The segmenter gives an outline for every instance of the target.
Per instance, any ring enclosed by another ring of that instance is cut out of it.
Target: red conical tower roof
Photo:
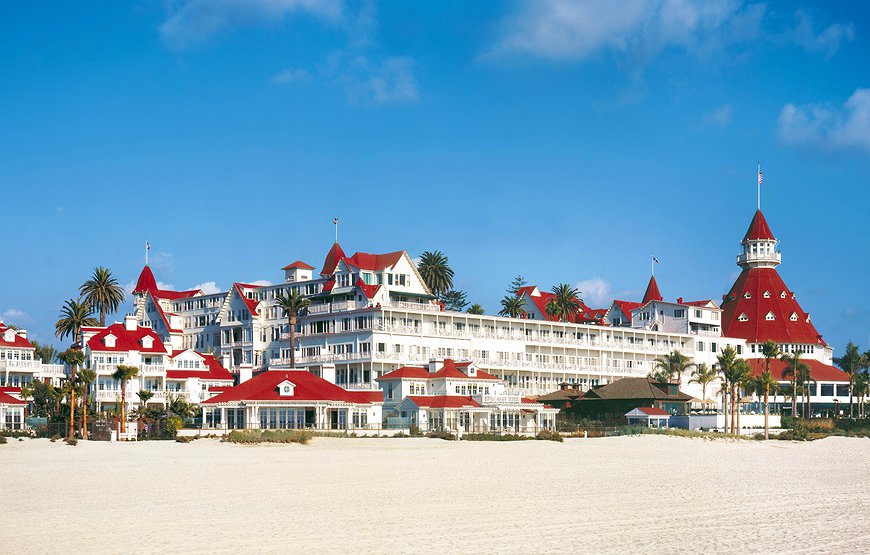
[[[742,241],[753,240],[776,240],[772,233],[761,210],[757,210],[745,235]]]
[[[148,265],[145,265],[138,279],[135,289],[133,290],[133,294],[138,294],[157,290],[157,284],[154,276]]]
[[[645,304],[652,300],[659,301],[663,300],[656,281],[654,275],[651,277],[642,300],[642,304]]]
[[[321,273],[322,276],[328,276],[334,273],[336,267],[341,259],[345,258],[345,254],[338,242],[335,242],[327,254]]]

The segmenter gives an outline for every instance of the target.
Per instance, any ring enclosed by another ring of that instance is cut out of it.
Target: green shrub
[[[176,442],[183,443],[190,443],[196,439],[195,437],[189,436],[177,436],[175,439]]]
[[[0,444],[7,444],[8,441],[6,437],[4,436],[0,436]]]
[[[426,437],[445,440],[451,441],[457,439],[454,433],[446,431],[431,431],[425,435]]]
[[[530,440],[535,439],[529,436],[526,436],[510,434],[484,433],[471,433],[462,435],[462,440],[473,441],[517,441]]]
[[[314,434],[310,431],[306,430],[233,430],[221,440],[225,442],[245,444],[270,443],[295,443],[306,444],[310,441]]]
[[[51,436],[50,440],[51,442],[55,442],[61,439],[61,437],[59,434],[55,433],[55,434]]]
[[[563,438],[562,435],[555,431],[546,429],[540,431],[535,437],[536,440],[546,440],[559,442],[563,442]]]
[[[418,437],[423,435],[420,429],[417,425],[411,425],[409,429],[409,435],[412,436]]]
[[[72,438],[68,438],[64,440],[65,443],[71,446],[76,446],[78,442],[78,440],[74,437]]]

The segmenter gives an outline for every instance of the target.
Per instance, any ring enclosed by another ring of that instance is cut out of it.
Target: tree
[[[139,397],[140,403],[143,409],[147,406],[147,402],[155,395],[153,391],[143,389],[137,392],[137,396]]]
[[[88,367],[87,367],[80,370],[78,374],[79,379],[83,385],[83,393],[82,397],[83,409],[83,431],[82,435],[83,439],[88,439],[89,434],[87,424],[87,416],[90,384],[96,380],[96,374],[94,370]]]
[[[522,297],[510,296],[505,296],[500,302],[502,309],[497,313],[501,316],[515,318],[519,318],[526,314],[525,310],[526,302]]]
[[[117,366],[116,370],[113,374],[113,379],[120,381],[121,393],[121,425],[120,430],[123,434],[125,432],[126,416],[126,386],[128,381],[138,376],[138,367],[122,364]]]
[[[657,370],[652,370],[647,376],[647,377],[657,383],[664,384],[668,384],[670,381],[670,373],[666,370],[661,369]]]
[[[855,379],[855,386],[854,384],[855,395],[858,400],[858,418],[865,418],[865,399],[870,393],[870,377],[866,370],[858,373]]]
[[[442,295],[440,299],[444,304],[445,310],[459,312],[463,311],[468,304],[466,298],[467,294],[463,291],[459,290],[450,290]]]
[[[785,362],[786,366],[783,370],[782,377],[788,379],[790,376],[792,383],[792,417],[798,417],[797,408],[798,384],[805,372],[808,371],[808,366],[801,361],[801,352],[796,352],[793,354],[782,354],[780,358]]]
[[[476,315],[484,315],[485,313],[484,308],[479,304],[475,303],[470,306],[466,311],[466,313]]]
[[[849,341],[843,356],[834,358],[834,362],[849,376],[849,409],[850,417],[854,417],[853,402],[853,392],[855,379],[862,365],[862,357],[857,346],[853,342]]]
[[[20,394],[24,403],[25,401],[24,413],[25,419],[27,416],[28,405],[27,400],[33,396],[33,389],[30,382],[22,384]]]
[[[772,375],[770,370],[766,369],[765,371],[755,378],[754,390],[763,396],[764,404],[764,438],[769,440],[769,394],[776,391],[778,387],[778,382]]]
[[[106,313],[115,313],[125,297],[124,290],[112,275],[110,270],[104,267],[97,267],[94,271],[92,277],[80,286],[80,293],[90,309],[99,312],[99,325],[104,328]]]
[[[440,251],[426,251],[421,254],[418,270],[423,280],[434,296],[439,297],[453,289],[453,282],[454,272],[449,265],[448,257]]]
[[[689,383],[696,383],[702,385],[702,395],[703,401],[705,404],[707,400],[706,389],[709,384],[718,379],[718,372],[716,369],[708,367],[704,362],[699,364],[695,365],[695,369],[692,371]]]
[[[661,371],[665,372],[672,381],[670,383],[680,384],[684,373],[689,369],[695,366],[691,359],[675,349],[674,351],[655,360],[654,368]]]
[[[80,299],[78,300],[68,299],[64,304],[61,310],[60,317],[55,325],[55,334],[57,338],[62,340],[67,337],[72,337],[73,341],[80,343],[82,342],[82,327],[95,326],[99,323],[92,316],[88,304]]]
[[[71,440],[75,437],[74,433],[75,429],[74,425],[75,417],[75,393],[76,373],[79,365],[83,364],[84,358],[84,353],[81,349],[73,347],[63,352],[58,355],[61,360],[70,367],[70,377],[67,383],[69,384],[70,408],[69,437]]]
[[[563,283],[555,286],[550,290],[554,295],[546,305],[546,310],[549,316],[554,317],[560,321],[565,322],[578,315],[582,307],[583,302],[579,297],[580,292],[568,284]]]
[[[521,275],[517,275],[513,280],[510,285],[508,289],[508,294],[513,296],[517,296],[521,288],[526,286],[528,282],[525,277]]]
[[[735,404],[738,385],[744,381],[746,375],[750,373],[749,367],[745,360],[737,358],[736,350],[731,346],[726,346],[717,357],[717,363],[725,385],[729,389],[731,409],[731,420],[730,425],[731,433],[735,433],[736,425]],[[727,426],[728,411],[726,406],[725,417]]]
[[[282,292],[276,296],[276,305],[282,309],[284,315],[288,320],[289,327],[290,357],[291,368],[295,368],[295,340],[296,326],[300,316],[310,305],[310,300],[294,289],[286,295]]]
[[[40,360],[45,364],[53,364],[57,359],[58,352],[53,345],[42,345],[35,341],[30,341],[35,350],[34,352],[35,358]]]

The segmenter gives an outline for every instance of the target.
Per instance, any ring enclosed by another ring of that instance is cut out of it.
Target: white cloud
[[[391,56],[375,62],[362,55],[351,55],[340,52],[331,55],[319,69],[319,73],[325,78],[332,79],[344,88],[347,98],[351,103],[398,104],[408,104],[417,102],[419,98],[419,87],[414,73],[415,65],[413,58],[405,56]]]
[[[593,278],[581,281],[576,284],[576,288],[581,292],[580,296],[587,305],[594,308],[600,308],[605,305],[609,305],[613,298],[610,283],[599,277],[593,277]]]
[[[675,48],[702,55],[718,52],[729,46],[750,41],[757,37],[767,8],[762,4],[745,5],[737,0],[697,2],[682,0],[624,0],[616,5],[610,0],[592,0],[585,2],[566,0],[537,0],[526,2],[520,12],[503,22],[504,36],[487,55],[494,56],[509,53],[521,53],[546,58],[564,60],[578,60],[606,51],[625,57],[626,61],[643,64],[667,48]]]
[[[706,115],[704,117],[702,121],[706,125],[717,127],[724,127],[730,124],[732,117],[732,108],[730,104],[727,104],[715,109]]]
[[[303,82],[307,81],[311,79],[311,75],[307,70],[298,68],[296,69],[287,68],[272,77],[272,82],[276,84],[283,84]]]
[[[269,286],[274,284],[271,281],[267,280],[256,280],[247,282],[246,283],[250,285],[265,286]]]
[[[854,26],[850,24],[832,24],[816,35],[813,26],[812,17],[799,10],[795,15],[797,24],[792,33],[793,40],[809,52],[820,52],[830,57],[838,50],[842,42],[854,40]]]
[[[3,312],[0,319],[8,323],[10,321],[27,321],[31,319],[28,314],[20,310],[14,308],[10,308]]]
[[[828,103],[799,105],[789,103],[784,106],[778,118],[778,135],[783,142],[796,146],[814,146],[831,150],[846,149],[862,149],[870,153],[870,89],[857,89],[842,106],[836,106]]]
[[[215,35],[233,28],[249,26],[260,26],[279,21],[290,14],[303,13],[325,20],[338,21],[342,19],[343,5],[342,0],[185,0],[172,10],[167,20],[160,25],[159,32],[164,44],[175,49],[183,49],[203,43]]]
[[[192,288],[202,290],[203,294],[208,295],[218,293],[222,291],[217,285],[215,281],[209,281],[197,285]]]

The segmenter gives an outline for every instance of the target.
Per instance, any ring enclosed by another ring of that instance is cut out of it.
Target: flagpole
[[[147,267],[148,263],[148,250],[149,252],[148,245],[149,247],[148,242],[146,239],[145,258],[145,264]]]
[[[760,187],[761,183],[759,178],[760,174],[760,162],[758,162],[757,167],[757,176],[756,174],[757,180],[757,209],[760,210]]]

